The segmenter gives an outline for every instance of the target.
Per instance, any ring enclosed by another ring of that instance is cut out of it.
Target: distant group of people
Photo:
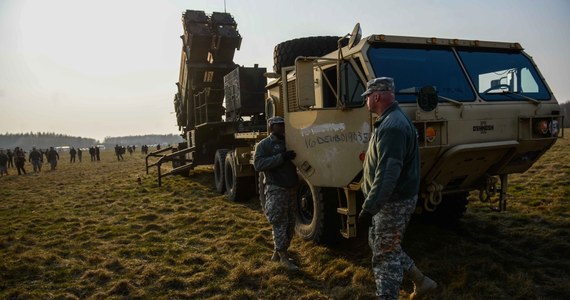
[[[92,145],[89,149],[89,153],[90,155],[91,161],[100,161],[100,151],[99,147],[93,146]]]
[[[147,145],[142,145],[141,148],[141,153],[146,155],[148,154],[149,146]],[[157,145],[157,150],[161,149],[160,148],[160,145]]]
[[[28,159],[26,160],[26,153],[21,147],[16,147],[13,151],[9,149],[6,150],[0,149],[0,176],[8,175],[8,168],[16,168],[19,175],[26,174],[25,165],[26,161],[30,162],[32,163],[33,173],[40,172],[44,161],[44,155],[46,160],[50,165],[50,170],[55,171],[59,157],[58,152],[52,147],[44,150],[33,147],[28,156]]]
[[[133,145],[128,145],[127,147],[116,144],[115,148],[114,148],[116,157],[117,156],[118,161],[124,160],[123,153],[124,155],[127,151],[131,156],[135,151],[137,146]],[[141,153],[146,154],[143,150],[145,149],[146,145],[143,145],[141,149]]]
[[[19,175],[26,174],[25,163],[29,161],[32,165],[34,173],[40,172],[45,159],[50,165],[50,170],[55,172],[60,157],[59,152],[53,147],[46,149],[40,149],[33,147],[29,154],[20,147],[15,147],[13,150],[9,149],[0,149],[0,176],[8,175],[8,168],[16,168]],[[124,160],[123,154],[127,152],[131,155],[135,152],[137,147],[134,145],[122,146],[117,144],[115,147],[115,153],[119,161]],[[74,164],[77,160],[82,163],[82,154],[85,149],[69,147],[69,162]],[[92,162],[101,161],[100,152],[100,147],[96,146],[91,146],[88,150]],[[149,151],[149,145],[141,145],[141,153],[147,155]],[[156,149],[160,150],[160,145],[156,145]]]

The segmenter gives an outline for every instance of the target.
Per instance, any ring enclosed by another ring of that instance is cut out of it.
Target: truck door
[[[287,91],[287,100],[285,104],[284,116],[286,121],[286,131],[287,147],[296,151],[297,156],[294,162],[300,171],[314,186],[331,187],[345,187],[355,178],[362,169],[362,161],[370,136],[370,114],[361,95],[364,91],[364,85],[353,63],[347,61],[340,64],[332,63],[321,65],[316,61],[309,61],[304,66],[300,63],[296,64],[296,77],[288,77],[282,88]]]

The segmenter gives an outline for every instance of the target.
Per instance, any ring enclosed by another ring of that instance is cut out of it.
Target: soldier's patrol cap
[[[394,82],[393,78],[387,77],[380,77],[370,80],[367,84],[367,90],[360,96],[367,96],[372,93],[378,91],[394,91]]]
[[[275,116],[268,119],[268,125],[270,126],[274,124],[281,124],[285,123],[283,117],[279,116]]]

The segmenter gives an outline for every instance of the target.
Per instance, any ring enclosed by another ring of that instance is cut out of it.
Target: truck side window
[[[358,107],[364,105],[364,99],[361,95],[364,91],[364,86],[354,69],[350,63],[345,62],[340,65],[340,77],[341,91],[340,100],[344,105],[346,107]],[[336,67],[326,69],[322,76],[326,76],[330,83],[330,85],[323,82],[323,108],[332,108],[337,107],[337,101],[335,97],[335,93],[337,88],[337,78]]]
[[[364,86],[358,76],[353,67],[350,63],[342,63],[341,66],[341,70],[340,74],[341,80],[341,100],[345,107],[358,107],[364,105],[364,97],[360,96],[365,92]]]
[[[331,85],[325,82],[323,77],[323,91],[322,89],[323,97],[323,108],[332,108],[336,107],[336,102],[335,93],[337,84],[336,71],[336,67],[327,69],[323,72],[323,76],[327,78]]]

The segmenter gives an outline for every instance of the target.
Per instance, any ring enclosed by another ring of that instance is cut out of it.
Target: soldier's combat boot
[[[289,270],[291,271],[295,271],[299,270],[298,266],[297,266],[291,262],[287,251],[285,250],[283,251],[279,251],[278,253],[280,258],[280,262]]]
[[[437,283],[425,275],[414,265],[407,272],[414,284],[414,292],[410,295],[410,299],[420,299],[425,296],[434,291],[437,287]]]
[[[280,260],[280,258],[279,254],[277,250],[274,250],[273,255],[272,253],[271,261],[272,261],[276,262]]]

